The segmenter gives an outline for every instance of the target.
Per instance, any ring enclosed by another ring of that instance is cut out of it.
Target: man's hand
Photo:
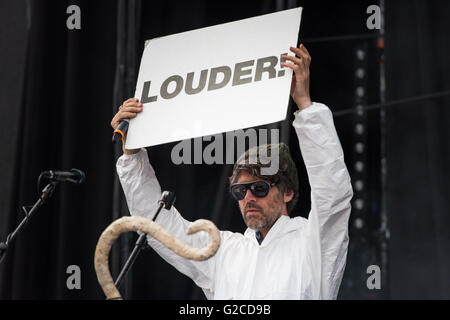
[[[122,105],[117,113],[111,121],[111,127],[115,130],[118,126],[121,120],[135,118],[138,113],[142,112],[143,108],[143,104],[139,102],[138,98],[131,98],[125,101],[124,101]],[[136,149],[129,150],[125,149],[126,133],[122,140],[122,147],[124,154],[134,154],[140,151]]]
[[[291,61],[291,63],[282,62],[281,65],[289,68],[293,70],[294,72],[292,79],[291,88],[291,95],[294,101],[297,105],[300,110],[302,110],[308,107],[312,104],[309,92],[310,72],[309,68],[311,63],[311,57],[309,53],[302,43],[299,48],[290,47],[291,51],[297,55],[295,57],[291,56],[283,55],[282,58],[288,61]]]

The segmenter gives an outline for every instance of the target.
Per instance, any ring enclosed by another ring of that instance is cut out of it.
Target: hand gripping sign
[[[297,45],[302,8],[296,8],[219,25],[148,40],[143,53],[136,88],[135,95],[144,105],[143,112],[130,121],[126,145],[126,149],[133,149],[215,134],[277,122],[285,119],[288,106],[292,74],[292,70],[281,66],[280,55],[291,54],[288,47]]]
[[[158,224],[147,218],[135,216],[123,217],[115,221],[106,228],[100,237],[96,248],[94,262],[98,280],[108,300],[114,300],[122,298],[113,281],[110,271],[108,261],[109,253],[112,245],[121,233],[132,231],[140,231],[150,235],[178,255],[187,259],[202,261],[208,259],[216,253],[220,244],[220,234],[217,228],[211,221],[202,219],[194,221],[188,229],[186,234],[190,235],[202,231],[206,231],[210,236],[210,242],[205,248],[192,248],[182,241],[172,235],[166,230]]]

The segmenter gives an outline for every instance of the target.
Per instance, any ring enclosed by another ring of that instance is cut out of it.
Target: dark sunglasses
[[[231,187],[231,193],[233,197],[237,200],[242,200],[246,197],[247,190],[250,190],[255,197],[264,198],[269,192],[271,187],[277,184],[275,182],[271,184],[265,181],[261,180],[247,183],[233,184]]]

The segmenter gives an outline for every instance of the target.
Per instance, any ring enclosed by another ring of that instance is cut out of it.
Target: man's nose
[[[256,197],[253,194],[249,188],[246,192],[246,194],[243,200],[250,201],[256,201]]]

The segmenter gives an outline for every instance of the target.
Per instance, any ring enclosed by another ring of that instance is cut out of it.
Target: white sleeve
[[[312,280],[313,296],[317,299],[336,299],[345,268],[348,245],[348,222],[351,210],[351,200],[353,193],[350,178],[344,160],[342,148],[334,126],[332,114],[328,107],[322,104],[315,103],[311,106],[295,113],[294,127],[298,136],[301,151],[306,167],[311,188],[311,209],[308,219],[305,244],[308,255],[307,263],[313,272],[310,276]]]
[[[152,219],[158,208],[158,201],[162,193],[160,185],[156,177],[155,172],[150,164],[146,150],[144,148],[136,154],[130,155],[122,155],[117,162],[117,171],[127,202],[131,215],[141,216]],[[215,264],[215,256],[205,261],[193,261],[180,257],[153,238],[148,235],[148,243],[164,260],[173,266],[182,273],[191,278],[198,286],[202,288],[208,298],[213,293],[213,275]],[[179,213],[174,206],[169,211],[163,208],[155,221],[162,226],[172,234],[192,247],[200,248],[206,246],[209,242],[209,235],[204,231],[191,235],[186,235],[186,231],[191,223],[183,218]]]

